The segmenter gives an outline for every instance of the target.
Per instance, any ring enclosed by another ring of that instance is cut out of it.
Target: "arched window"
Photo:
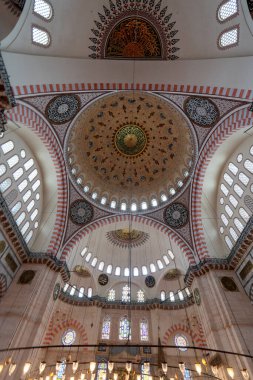
[[[150,265],[150,269],[151,273],[155,273],[156,272],[156,268],[154,264],[152,262]]]
[[[76,286],[72,286],[70,291],[70,295],[73,296],[74,295],[76,290]]]
[[[115,290],[114,289],[110,289],[108,293],[108,298],[107,296],[108,301],[115,301]]]
[[[105,340],[109,340],[110,338],[111,319],[109,316],[106,316],[103,320],[102,328],[101,339]]]
[[[149,380],[150,376],[150,364],[149,362],[145,362],[141,364],[141,380]]]
[[[218,45],[220,49],[225,49],[237,46],[238,45],[239,37],[239,26],[236,26],[229,29],[228,29],[221,33],[218,39]]]
[[[124,317],[120,319],[119,328],[119,340],[131,340],[131,331],[130,322],[127,317],[128,316],[124,316]]]
[[[223,236],[226,244],[229,249],[232,249],[235,243],[238,239],[250,217],[248,213],[242,205],[247,205],[245,200],[251,190],[252,181],[250,181],[251,175],[253,172],[253,161],[251,161],[251,149],[253,152],[253,144],[249,149],[249,154],[242,155],[242,153],[235,153],[233,158],[234,162],[230,161],[222,177],[226,182],[226,187],[223,182],[220,185],[220,189],[222,193],[220,199],[220,209],[224,212],[221,212],[221,221],[224,225],[220,227],[220,232]],[[226,195],[226,198],[223,196]]]
[[[105,263],[102,261],[99,263],[98,269],[99,271],[103,271]]]
[[[171,302],[174,302],[175,300],[175,296],[172,290],[171,292],[170,290],[169,294],[169,298]]]
[[[46,31],[46,30],[34,25],[33,27],[32,25],[32,40],[33,44],[44,47],[48,47],[50,45],[51,41],[51,39],[48,31]]]
[[[238,0],[226,0],[228,1],[223,1],[221,5],[219,6],[217,14],[218,18],[218,19],[220,22],[224,22],[229,20],[237,15],[238,15]]]
[[[46,21],[50,21],[52,18],[53,14],[53,10],[51,4],[48,3],[50,2],[43,0],[34,0],[33,12],[37,15],[46,20]]]
[[[91,287],[89,287],[87,293],[87,297],[90,298],[92,297],[92,292],[93,292]]]
[[[138,267],[134,267],[133,270],[133,276],[138,277],[139,275],[139,271]]]
[[[128,285],[124,285],[122,291],[122,302],[130,302],[130,287]]]
[[[162,290],[160,295],[161,301],[165,301],[166,297],[166,294],[164,290]]]
[[[144,292],[142,290],[138,290],[137,295],[137,302],[142,303],[140,302],[145,302]]]
[[[120,276],[121,270],[121,269],[118,265],[115,269],[115,276]]]
[[[99,362],[97,368],[97,373],[96,380],[105,380],[107,375],[107,362]]]
[[[79,289],[79,293],[78,295],[81,299],[84,295],[84,287],[82,287]]]
[[[0,145],[1,149],[4,155],[4,159],[5,163],[0,165],[0,175],[1,179],[0,184],[0,190],[6,200],[10,210],[27,244],[31,240],[35,228],[38,227],[38,219],[40,203],[40,188],[33,189],[34,184],[38,179],[39,174],[36,163],[33,158],[29,157],[31,154],[26,146],[20,150],[20,146],[25,144],[14,135],[12,140],[3,141]],[[9,196],[12,192],[17,193],[15,197],[10,197],[12,200],[8,202]]]
[[[147,275],[148,273],[147,267],[146,266],[142,266],[142,273],[143,275]]]
[[[142,319],[140,322],[140,340],[143,341],[147,342],[149,339],[148,325],[148,321],[146,319]]]

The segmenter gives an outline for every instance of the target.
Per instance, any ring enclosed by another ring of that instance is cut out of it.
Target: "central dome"
[[[131,211],[145,212],[149,209],[159,207],[173,198],[186,184],[193,165],[195,155],[192,130],[185,117],[176,107],[163,97],[142,91],[125,91],[112,93],[99,98],[87,106],[81,113],[71,128],[67,140],[68,161],[70,166],[70,174],[76,186],[87,199],[111,210]]]

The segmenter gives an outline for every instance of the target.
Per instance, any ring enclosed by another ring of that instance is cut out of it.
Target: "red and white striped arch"
[[[85,236],[102,227],[106,225],[113,224],[123,221],[130,222],[130,216],[132,221],[144,224],[152,227],[157,230],[163,232],[167,236],[168,236],[179,246],[189,263],[190,266],[196,264],[194,256],[192,251],[188,244],[184,241],[182,237],[165,225],[161,223],[146,216],[142,216],[136,215],[132,216],[128,215],[115,215],[100,219],[92,223],[85,227],[81,230],[77,231],[75,235],[71,237],[63,248],[61,256],[62,260],[66,261],[68,256],[71,251],[80,240]]]
[[[208,250],[205,238],[202,220],[202,204],[201,200],[206,171],[210,163],[212,158],[219,147],[225,140],[235,132],[241,129],[245,126],[249,125],[253,123],[253,117],[251,112],[246,107],[235,112],[222,122],[214,131],[209,138],[202,150],[199,157],[195,170],[192,184],[191,203],[191,215],[194,245],[199,257],[201,260],[209,256]]]
[[[56,219],[49,246],[44,248],[50,253],[56,256],[60,248],[64,233],[66,219],[68,200],[68,186],[66,170],[62,149],[59,142],[50,127],[40,115],[32,109],[22,104],[18,104],[18,106],[8,111],[8,117],[12,120],[18,123],[23,123],[33,130],[40,138],[47,149],[52,159],[52,161],[56,169],[57,181],[57,202]]]

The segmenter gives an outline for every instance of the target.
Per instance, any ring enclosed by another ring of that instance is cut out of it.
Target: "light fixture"
[[[57,375],[54,375],[52,379],[53,380],[57,380]]]
[[[91,373],[93,373],[96,367],[96,362],[90,362],[90,369]]]
[[[201,375],[202,369],[201,364],[199,363],[195,363],[195,368],[198,374]]]
[[[108,360],[108,368],[109,374],[111,374],[113,370],[114,366],[114,363],[113,362],[109,362]]]
[[[242,369],[241,372],[242,375],[245,380],[249,380],[249,374],[247,369]]]
[[[0,374],[3,370],[4,366],[5,365],[1,363],[0,366]]]
[[[77,362],[79,361],[73,361],[72,366],[72,370],[74,374],[75,374],[78,368],[79,363]]]
[[[231,367],[227,367],[227,372],[229,376],[233,379],[234,377],[234,369]]]
[[[184,375],[185,369],[185,363],[184,362],[180,362],[178,363],[179,367],[179,368],[182,374]]]
[[[126,362],[126,369],[128,373],[128,375],[131,371],[132,367],[132,363],[130,362]]]
[[[205,359],[203,357],[202,360],[201,360],[203,365],[206,366],[207,366],[207,363]]]
[[[148,374],[150,371],[150,362],[144,362],[143,365],[144,374]]]
[[[80,375],[80,380],[84,380],[85,379],[85,375],[86,374],[82,373]]]
[[[118,380],[118,373],[114,373],[113,376],[113,380]]]
[[[165,375],[166,375],[168,368],[168,366],[166,362],[163,362],[162,365],[162,369]]]
[[[139,374],[138,373],[136,379],[139,380],[141,380],[141,375]]]
[[[59,371],[61,363],[62,362],[58,361],[57,360],[55,368],[57,370],[55,371]]]
[[[50,376],[46,376],[45,380],[50,380]]]
[[[16,363],[10,363],[9,370],[8,372],[9,374],[10,377],[14,372],[16,368]]]
[[[39,373],[42,374],[46,367],[46,363],[47,362],[44,361],[40,362],[39,369]]]
[[[75,377],[73,376],[69,378],[71,379],[69,380],[75,380]]]
[[[211,365],[211,369],[215,377],[216,376],[217,378],[218,374],[218,366],[217,365],[213,365],[212,367]]]
[[[26,362],[23,369],[23,374],[27,374],[31,367],[31,363],[30,362]]]

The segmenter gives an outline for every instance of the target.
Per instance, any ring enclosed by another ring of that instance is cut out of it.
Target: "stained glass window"
[[[182,351],[187,351],[188,341],[186,337],[185,336],[181,334],[177,334],[175,337],[175,344],[181,352]]]
[[[115,301],[115,290],[114,289],[110,289],[108,293],[108,301]]]
[[[122,302],[130,302],[130,287],[128,285],[124,285],[126,286],[123,286],[122,293]]]
[[[149,380],[150,374],[150,364],[151,363],[145,362],[141,364],[141,380]]]
[[[76,333],[73,329],[69,329],[65,331],[62,337],[62,344],[68,346],[72,345],[74,342],[76,338]]]
[[[106,379],[107,369],[107,363],[105,362],[102,362],[98,363],[97,371],[97,375],[96,380],[104,380]]]
[[[149,340],[148,325],[148,321],[146,319],[142,319],[140,322],[140,340],[143,341],[147,341]]]
[[[111,318],[108,316],[106,316],[103,320],[102,330],[101,339],[110,339],[110,332],[111,322]]]
[[[144,302],[145,300],[144,296],[144,292],[142,290],[138,290],[137,295],[137,302]]]
[[[120,319],[119,330],[119,340],[130,340],[131,338],[131,331],[130,322],[126,316]]]

